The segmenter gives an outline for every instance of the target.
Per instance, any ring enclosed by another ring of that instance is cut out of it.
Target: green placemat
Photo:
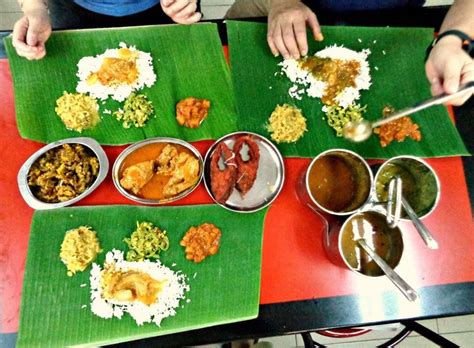
[[[18,127],[22,137],[47,143],[70,137],[87,136],[97,139],[101,144],[116,145],[131,143],[150,137],[165,136],[180,138],[189,141],[208,139],[214,139],[236,130],[236,115],[229,70],[224,58],[222,47],[218,34],[216,24],[207,23],[188,26],[174,25],[108,29],[64,31],[53,33],[47,43],[47,57],[38,61],[29,61],[18,56],[12,46],[10,37],[5,39],[14,84],[15,102]],[[67,130],[54,110],[56,99],[62,95],[64,91],[75,92],[77,84],[77,63],[83,56],[94,56],[102,53],[108,48],[117,48],[120,42],[135,46],[140,50],[151,53],[157,81],[152,87],[141,90],[153,102],[157,117],[150,119],[145,128],[124,129],[121,124],[110,115],[104,114],[104,110],[116,110],[121,105],[110,98],[104,106],[99,102],[102,120],[94,129],[80,133]],[[179,126],[175,119],[175,106],[178,101],[190,96],[209,99],[212,103],[208,117],[198,129],[189,129]]]
[[[264,125],[277,104],[289,103],[301,108],[308,121],[308,133],[294,145],[277,145],[284,156],[303,157],[312,157],[327,149],[336,148],[343,148],[355,151],[367,158],[385,158],[405,154],[427,157],[469,155],[444,106],[432,107],[413,116],[413,120],[420,125],[423,141],[417,142],[408,139],[402,143],[393,143],[385,148],[381,148],[378,136],[373,136],[364,143],[354,144],[342,138],[338,138],[323,118],[322,105],[320,101],[306,96],[300,101],[290,98],[288,90],[292,84],[285,76],[281,76],[279,64],[283,59],[273,57],[266,42],[266,24],[234,21],[229,21],[227,25],[231,66],[239,118],[239,128],[257,133],[269,137]],[[322,27],[325,39],[322,43],[309,39],[310,55],[334,43],[358,51],[368,47],[372,52],[368,58],[371,69],[372,85],[368,91],[361,91],[360,103],[368,105],[367,119],[375,119],[381,117],[381,111],[386,104],[400,109],[414,104],[430,96],[429,86],[424,73],[424,64],[425,50],[433,39],[433,29],[415,28]]]
[[[77,207],[35,212],[32,225],[23,286],[18,347],[54,347],[76,345],[101,345],[161,335],[254,318],[258,315],[263,227],[266,210],[251,214],[233,213],[215,205],[199,206],[154,207],[118,206]],[[106,320],[95,316],[90,309],[90,289],[89,280],[90,268],[72,277],[66,276],[66,268],[59,259],[60,246],[66,230],[87,224],[96,230],[103,252],[96,261],[102,265],[106,252],[113,248],[127,250],[126,245],[121,241],[136,228],[136,221],[149,221],[168,232],[170,247],[161,257],[162,262],[171,269],[180,270],[189,277],[190,290],[187,295],[191,302],[182,301],[175,316],[164,319],[159,328],[154,324],[136,325],[135,321],[126,313],[121,320],[114,318]],[[179,242],[190,226],[196,226],[205,222],[212,222],[222,230],[221,246],[217,255],[209,257],[198,265],[185,259],[183,247],[179,246]]]

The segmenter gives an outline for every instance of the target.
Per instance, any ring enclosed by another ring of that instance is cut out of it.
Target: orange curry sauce
[[[91,74],[87,79],[89,85],[95,84],[98,80],[103,86],[108,86],[116,84],[132,84],[138,77],[138,69],[136,63],[136,54],[127,48],[120,48],[118,52],[120,57],[105,57],[99,70]]]
[[[123,178],[123,173],[125,169],[131,166],[144,161],[156,160],[165,146],[170,143],[152,143],[139,148],[134,151],[125,158],[119,170],[119,178]],[[166,199],[162,190],[172,176],[157,174],[155,173],[152,178],[136,195],[141,198],[157,200]],[[184,152],[194,157],[195,157],[194,153],[188,149],[178,144],[171,144],[177,148],[179,153]]]

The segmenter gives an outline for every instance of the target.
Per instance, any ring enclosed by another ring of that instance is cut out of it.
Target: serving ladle
[[[382,270],[389,279],[403,294],[407,299],[411,301],[415,301],[418,297],[416,291],[404,280],[386,263],[384,259],[377,254],[367,243],[365,239],[362,238],[357,240],[358,245],[367,253]]]
[[[359,221],[354,228],[354,236],[358,245],[368,254],[381,269],[384,273],[389,279],[403,294],[409,301],[413,301],[417,300],[418,296],[416,292],[403,278],[388,265],[386,261],[376,253],[376,251],[369,246],[364,238],[359,234],[361,229],[363,232],[362,226],[359,226]]]
[[[428,229],[420,219],[419,219],[417,214],[403,195],[402,188],[403,183],[401,178],[399,176],[395,176],[389,183],[389,196],[387,204],[387,221],[390,227],[397,227],[400,217],[400,209],[402,206],[417,231],[429,249],[438,249],[438,244]],[[396,211],[392,213],[394,209]]]
[[[430,107],[436,105],[442,104],[459,97],[464,94],[469,92],[474,93],[474,80],[461,86],[458,91],[452,94],[443,93],[433,97],[407,108],[395,112],[389,116],[373,122],[368,121],[363,119],[359,121],[349,122],[343,127],[343,134],[345,138],[355,142],[361,142],[366,140],[371,136],[373,129],[400,118],[414,113]]]

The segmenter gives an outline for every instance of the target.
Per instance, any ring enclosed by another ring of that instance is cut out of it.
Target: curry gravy
[[[355,60],[346,61],[346,60],[326,58],[322,58],[315,56],[311,56],[300,60],[300,67],[305,70],[310,72],[316,79],[321,80],[327,83],[324,95],[321,99],[324,104],[329,105],[336,105],[335,97],[347,87],[355,87],[356,85],[355,80],[359,73],[360,69],[360,63]]]
[[[386,223],[385,216],[374,212],[365,212],[355,215],[346,222],[341,234],[341,247],[343,256],[349,265],[355,270],[363,274],[371,276],[379,276],[384,274],[380,268],[358,244],[357,239],[364,238],[369,246],[393,268],[399,263],[403,249],[403,243],[400,231],[396,228],[392,230]]]
[[[172,143],[150,143],[152,144],[145,145],[137,149],[128,155],[124,160],[119,171],[119,178],[123,178],[123,173],[125,169],[131,166],[144,161],[156,160],[165,146],[170,144],[177,148],[179,153],[184,152],[194,157],[196,157],[192,151],[181,145]],[[141,189],[135,196],[146,199],[157,200],[165,199],[163,191],[164,187],[172,176],[157,174],[155,173],[149,182],[144,186]]]
[[[351,204],[355,198],[356,190],[356,183],[353,171],[349,165],[344,159],[336,155],[327,155],[316,160],[310,170],[308,179],[310,192],[314,199],[324,208],[334,212],[344,212]]]

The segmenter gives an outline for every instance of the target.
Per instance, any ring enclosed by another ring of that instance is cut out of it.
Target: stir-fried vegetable
[[[158,259],[161,251],[166,251],[169,246],[169,241],[165,231],[161,231],[158,227],[153,226],[152,222],[137,222],[137,229],[131,234],[130,238],[125,238],[124,241],[130,249],[127,253],[126,258],[127,261],[142,261],[145,259]]]
[[[327,116],[327,120],[329,125],[336,131],[336,135],[339,137],[343,136],[343,127],[349,122],[359,121],[359,120],[363,119],[362,115],[366,112],[367,105],[362,107],[358,104],[353,104],[345,108],[340,107],[335,105],[331,106],[324,106],[323,109]]]
[[[120,121],[123,121],[123,128],[130,128],[132,124],[137,128],[144,127],[146,123],[150,116],[154,113],[154,109],[152,103],[148,99],[146,95],[142,94],[138,94],[132,93],[126,100],[124,104],[124,110],[120,109],[114,112],[114,116]]]

